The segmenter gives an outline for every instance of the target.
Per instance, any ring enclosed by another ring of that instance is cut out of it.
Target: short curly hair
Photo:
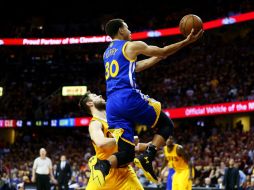
[[[106,24],[105,28],[106,34],[110,36],[112,38],[114,38],[117,34],[119,30],[119,28],[123,27],[124,26],[123,22],[124,24],[124,20],[120,19],[111,19],[113,20],[109,20]]]

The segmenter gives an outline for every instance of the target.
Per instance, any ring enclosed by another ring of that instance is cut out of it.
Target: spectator
[[[211,183],[211,179],[208,177],[206,177],[204,181],[204,186],[205,188],[209,188],[212,187]]]
[[[239,171],[238,169],[234,167],[234,160],[232,157],[229,161],[229,167],[225,170],[225,174],[223,184],[225,186],[225,190],[238,190],[239,186]]]
[[[223,177],[220,177],[219,179],[218,177],[218,181],[216,185],[214,186],[219,189],[223,189]]]
[[[253,171],[251,175],[251,181],[250,179],[251,183],[251,186],[254,187],[254,168]]]
[[[66,190],[70,189],[68,187],[68,182],[70,181],[72,174],[71,167],[69,163],[67,162],[66,157],[65,155],[61,155],[60,161],[61,162],[57,164],[56,172],[56,176],[55,176],[57,180],[58,189],[61,190]]]
[[[243,190],[244,188],[244,187],[246,180],[246,176],[242,170],[239,170],[239,190]]]

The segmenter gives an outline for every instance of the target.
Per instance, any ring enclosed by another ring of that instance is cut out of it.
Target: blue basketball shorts
[[[148,127],[153,128],[156,124],[159,118],[161,111],[161,106],[160,102],[150,98],[147,99],[139,93],[133,90],[121,90],[121,93],[116,92],[112,94],[108,97],[106,107],[107,121],[110,129],[115,129],[122,128],[124,131],[121,137],[130,143],[134,143],[134,131],[136,125],[145,125]]]

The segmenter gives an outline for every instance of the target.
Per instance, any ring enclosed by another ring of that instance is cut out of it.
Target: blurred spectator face
[[[202,170],[202,166],[198,165],[200,166],[195,166],[195,169],[198,171]]]
[[[43,148],[41,148],[40,151],[40,156],[41,158],[45,158],[46,156],[46,150]]]
[[[195,186],[199,186],[200,184],[200,178],[196,178],[194,182]]]
[[[225,168],[225,163],[223,162],[221,162],[220,165],[221,168]]]
[[[234,167],[237,168],[239,168],[240,164],[236,162],[235,164],[234,162]]]
[[[231,158],[229,161],[229,167],[233,167],[234,165],[234,159]]]
[[[27,176],[23,176],[22,180],[23,178],[23,182],[27,183],[31,182],[29,180],[29,177]]]
[[[83,179],[80,175],[78,178],[78,182],[82,182],[83,180]]]
[[[62,161],[66,161],[66,156],[64,155],[62,155],[60,159]]]
[[[91,173],[89,173],[91,172],[87,170],[86,172],[85,170],[85,174],[87,178],[89,178]]]

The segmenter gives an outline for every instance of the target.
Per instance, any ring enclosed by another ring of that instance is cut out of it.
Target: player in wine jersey
[[[173,142],[175,141],[171,135],[166,142],[166,145],[165,158],[171,162],[175,171],[173,175],[172,184],[172,190],[191,190],[192,188],[192,182],[194,174],[193,166],[188,156],[182,146]]]
[[[133,161],[137,166],[143,170],[145,176],[150,180],[157,183],[157,177],[153,171],[152,162],[155,158],[157,149],[165,145],[166,140],[173,132],[173,124],[166,114],[161,111],[161,103],[141,93],[136,83],[135,72],[140,72],[158,63],[161,59],[175,53],[183,47],[199,39],[202,35],[203,31],[201,30],[198,34],[194,35],[193,32],[185,39],[177,43],[160,48],[155,46],[149,46],[145,43],[140,41],[131,41],[131,35],[127,25],[122,19],[113,19],[108,22],[105,27],[106,33],[112,38],[112,42],[110,43],[103,56],[105,69],[105,74],[107,89],[107,104],[106,109],[109,128],[117,131],[118,136],[124,142],[118,145],[118,152],[112,155],[117,161],[117,167],[121,167]],[[134,159],[135,155],[133,140],[134,142],[134,128],[136,124],[146,125],[150,128],[156,128],[156,133],[151,144],[143,154]],[[141,61],[137,61],[137,56],[142,54],[151,57]],[[94,175],[106,176],[104,170],[95,170]],[[96,165],[101,165],[100,159]]]
[[[93,166],[93,162],[97,162],[97,159],[105,160],[109,158],[113,153],[117,152],[116,139],[112,137],[110,132],[108,130],[108,125],[106,119],[105,106],[106,102],[102,97],[92,93],[88,92],[81,99],[79,104],[82,109],[87,112],[93,116],[89,125],[89,132],[96,154],[95,156],[91,157],[89,161],[89,165],[91,170],[91,174],[86,190],[110,190],[114,189],[121,190],[131,190],[129,189],[138,190],[144,190],[138,179],[133,169],[130,165],[122,168],[116,168],[116,165],[109,160],[113,164],[110,170],[106,172],[108,173],[105,179],[105,186],[98,186],[97,183],[101,183],[100,181],[101,177],[97,178],[92,175],[95,168]],[[136,151],[144,151],[149,144],[143,143],[139,143],[136,147]],[[103,163],[107,165],[107,162]]]

